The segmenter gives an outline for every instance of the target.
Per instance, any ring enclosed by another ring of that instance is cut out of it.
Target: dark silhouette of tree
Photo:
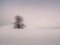
[[[23,29],[25,26],[23,22],[24,21],[22,17],[18,15],[16,16],[15,17],[14,28]]]

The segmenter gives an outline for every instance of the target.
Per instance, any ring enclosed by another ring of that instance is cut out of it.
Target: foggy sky
[[[49,1],[45,0],[0,0],[0,25],[5,25],[12,24],[14,21],[14,17],[19,14],[20,15],[24,18],[24,22],[26,25],[32,27],[30,26],[35,27],[60,27],[60,1],[58,0],[47,0]]]

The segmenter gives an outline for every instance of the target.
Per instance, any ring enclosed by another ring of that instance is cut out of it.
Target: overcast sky
[[[30,26],[35,27],[60,27],[60,1],[58,0],[0,0],[0,25],[4,25],[11,24],[14,22],[14,18],[17,14],[21,15],[24,19],[24,21],[26,25],[32,27]]]

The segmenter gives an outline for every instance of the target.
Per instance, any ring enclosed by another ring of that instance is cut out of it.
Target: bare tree
[[[25,26],[23,22],[24,21],[22,17],[18,15],[16,16],[15,17],[14,28],[23,29]]]

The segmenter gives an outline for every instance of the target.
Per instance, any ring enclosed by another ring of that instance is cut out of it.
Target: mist
[[[31,0],[27,1],[29,0],[24,1],[20,0],[21,1],[17,0],[13,1],[15,0],[11,1],[13,0],[9,1],[11,0],[4,0],[6,1],[2,0],[4,1],[1,0],[0,7],[1,5],[0,10],[0,25],[9,25],[13,24],[15,18],[13,18],[17,15],[19,15],[23,17],[24,21],[25,24],[30,27],[60,27],[60,12],[59,14],[60,11],[59,6],[60,8],[59,3],[59,1],[53,1],[51,2],[50,0],[48,1],[43,1],[39,0],[41,1],[34,0],[36,1],[33,0],[29,1]]]
[[[58,0],[0,0],[0,45],[60,45],[60,1]],[[23,18],[24,22],[24,24],[27,26],[23,29],[15,29],[13,24],[15,21],[15,16],[18,15],[19,15]]]

